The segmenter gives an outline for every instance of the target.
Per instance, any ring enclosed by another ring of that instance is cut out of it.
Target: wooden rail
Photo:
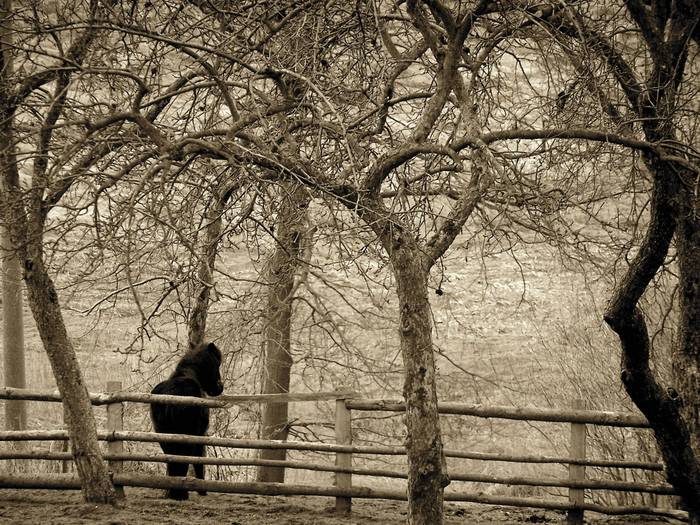
[[[341,512],[350,512],[352,498],[359,497],[406,500],[406,491],[378,491],[352,485],[352,476],[376,476],[406,480],[406,472],[352,467],[352,455],[406,455],[404,446],[369,446],[352,444],[351,410],[405,412],[404,402],[377,400],[358,400],[353,392],[346,390],[315,394],[284,394],[233,396],[221,396],[215,399],[157,395],[121,391],[120,385],[110,383],[107,393],[89,394],[93,405],[107,405],[108,429],[97,434],[100,439],[108,442],[107,460],[117,486],[133,486],[198,489],[225,492],[247,492],[261,494],[284,494],[327,495],[336,497],[336,509]],[[615,490],[670,495],[675,493],[670,484],[659,484],[586,479],[582,468],[593,466],[663,470],[662,464],[636,461],[591,459],[585,457],[586,424],[639,428],[649,427],[644,418],[633,414],[585,410],[580,407],[564,410],[489,406],[449,402],[439,404],[440,414],[563,423],[570,423],[572,430],[572,455],[567,457],[497,454],[445,449],[445,457],[489,461],[568,464],[571,468],[569,479],[499,476],[450,472],[450,478],[455,481],[569,488],[570,502],[483,495],[447,490],[444,500],[567,510],[570,525],[583,524],[583,511],[617,514],[639,513],[685,519],[686,514],[679,511],[646,507],[621,507],[596,505],[584,502],[584,490]],[[123,430],[123,403],[128,402],[207,406],[211,408],[224,408],[233,404],[326,401],[336,401],[336,443],[319,443],[176,435]],[[125,472],[123,466],[126,461],[168,462],[175,459],[206,464],[252,466],[265,465],[335,473],[335,487],[320,487],[251,483],[235,483],[146,476]],[[282,449],[336,454],[336,465],[297,461],[279,461],[242,458],[169,456],[164,454],[126,454],[122,445],[123,441],[146,442],[183,442],[244,449]],[[76,478],[35,476],[0,476],[0,487],[79,488]],[[64,431],[0,431],[0,441],[67,441],[69,435]],[[56,392],[8,388],[0,388],[0,398],[58,402],[61,396]],[[68,460],[72,455],[62,452],[9,450],[0,452],[0,460],[29,459]]]
[[[570,464],[601,467],[662,471],[664,467],[659,463],[632,461],[593,459],[579,459],[568,457],[529,455],[513,455],[465,451],[449,449],[444,449],[445,457],[473,460],[539,464]],[[317,450],[308,448],[315,444],[304,443],[301,450],[313,450],[321,452],[334,452],[349,453],[361,455],[405,455],[405,448],[398,446],[343,446],[339,447],[331,444],[321,447]],[[60,441],[69,439],[67,431],[59,430],[53,431],[0,431],[0,441]],[[209,437],[195,438],[188,436],[172,435],[178,437],[183,437],[185,442],[193,442],[192,439],[197,439],[203,444],[235,447],[240,448],[283,448],[292,449],[294,441],[280,442],[257,440],[233,440],[229,439],[228,444],[221,444],[214,441],[208,442]],[[112,439],[139,440],[139,434],[120,434],[99,432],[98,436],[103,440]],[[157,438],[146,438],[141,441],[158,442]],[[162,442],[169,439],[166,435],[160,434]],[[150,433],[140,433],[146,436]],[[286,447],[284,443],[291,446]]]
[[[89,396],[92,404],[96,406],[127,402],[152,403],[194,406],[204,406],[212,408],[225,408],[234,404],[259,403],[279,403],[321,401],[334,400],[354,395],[351,391],[342,391],[319,393],[264,394],[258,395],[222,395],[215,398],[196,398],[184,396],[162,395],[121,391],[104,393],[90,393]],[[0,399],[9,399],[52,402],[61,402],[61,396],[58,391],[44,390],[35,390],[5,387],[0,387]]]
[[[249,449],[279,449],[351,454],[356,455],[405,455],[406,451],[404,446],[354,445],[344,445],[304,442],[240,439],[203,436],[188,436],[173,434],[161,434],[146,432],[124,431],[102,431],[97,433],[100,439],[107,441],[168,442],[195,443],[216,446]],[[447,458],[454,458],[478,460],[541,464],[570,464],[590,466],[641,469],[648,470],[663,470],[663,465],[655,463],[628,461],[585,459],[562,457],[523,455],[509,455],[473,452],[450,449],[445,449],[444,453]],[[61,430],[49,431],[0,431],[0,441],[60,441],[69,439],[68,432]]]
[[[399,479],[407,479],[406,472],[369,468],[363,468],[298,461],[282,460],[264,460],[253,458],[243,458],[180,456],[162,454],[106,453],[103,458],[109,461],[160,462],[184,461],[191,463],[226,466],[269,466],[316,471]],[[539,486],[603,490],[613,490],[671,495],[675,494],[672,485],[608,480],[574,480],[550,478],[536,478],[466,473],[450,472],[450,479],[454,481],[475,482],[510,485]],[[50,460],[72,460],[72,455],[67,452],[51,452],[43,450],[25,451],[0,451],[0,460],[17,459]]]
[[[567,410],[553,409],[523,408],[503,406],[490,406],[449,402],[439,402],[438,407],[439,414],[447,414],[515,420],[570,423],[591,424],[605,426],[640,428],[649,428],[648,421],[643,416],[605,411],[597,411],[577,409]],[[405,412],[405,403],[399,401],[365,400],[348,399],[346,406],[352,410]]]

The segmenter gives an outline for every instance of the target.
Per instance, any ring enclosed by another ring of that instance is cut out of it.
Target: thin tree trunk
[[[264,394],[289,392],[291,371],[293,363],[291,352],[291,328],[293,293],[296,275],[300,265],[300,255],[307,226],[306,221],[309,198],[308,193],[302,185],[293,183],[282,186],[285,193],[277,218],[277,244],[269,265],[267,303],[263,336],[264,373],[262,390]],[[263,404],[260,435],[261,439],[286,440],[289,434],[288,403]],[[256,479],[261,482],[284,482],[285,472],[284,467],[259,466]],[[286,450],[261,450],[260,459],[285,460]]]
[[[213,276],[219,240],[221,235],[222,221],[221,217],[226,201],[226,197],[216,198],[206,214],[207,225],[198,272],[198,279],[201,287],[195,299],[195,303],[190,313],[188,337],[190,346],[192,348],[204,342],[211,291],[213,284]]]
[[[9,231],[2,227],[2,277],[3,345],[5,386],[20,388],[26,388],[24,345],[23,316],[23,303],[22,272],[18,256],[10,240]],[[21,400],[5,402],[5,425],[7,430],[22,430],[26,428],[26,402]]]
[[[4,375],[6,385],[22,388],[26,386],[25,375],[22,300],[21,267],[9,227],[8,201],[7,194],[10,187],[19,183],[19,177],[16,167],[16,158],[14,154],[12,111],[6,104],[12,89],[11,80],[13,72],[12,49],[12,26],[10,18],[12,11],[12,0],[0,0],[0,174],[2,178],[2,197],[0,203],[2,207],[0,232],[2,245],[1,249],[3,292],[2,297],[3,325]],[[26,405],[24,401],[5,402],[5,423],[7,429],[17,430],[26,428]]]

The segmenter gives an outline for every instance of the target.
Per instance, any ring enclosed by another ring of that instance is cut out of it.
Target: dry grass
[[[22,491],[0,490],[0,521],[5,525],[24,525],[28,523],[39,523],[45,525],[177,525],[184,523],[195,525],[225,524],[230,525],[357,525],[371,523],[378,525],[404,525],[406,521],[405,503],[365,500],[354,500],[351,516],[338,516],[333,509],[333,499],[320,497],[261,497],[245,495],[211,494],[203,498],[195,495],[188,502],[175,502],[163,499],[158,492],[139,489],[127,489],[127,500],[117,508],[84,504],[77,492]],[[565,522],[564,514],[556,512],[524,509],[513,509],[465,504],[446,504],[444,525],[513,525],[527,523],[540,523],[559,524]],[[637,517],[611,518],[589,515],[586,523],[652,525],[661,522]]]

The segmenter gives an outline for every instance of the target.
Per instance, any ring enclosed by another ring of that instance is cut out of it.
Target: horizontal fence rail
[[[204,406],[212,408],[224,408],[230,405],[250,403],[277,403],[323,401],[342,399],[355,394],[350,391],[343,391],[318,393],[240,395],[219,395],[216,399],[208,398],[197,398],[182,396],[118,391],[120,392],[96,393],[89,393],[91,403],[96,406],[125,402],[134,402],[150,404],[154,403],[193,406]],[[58,391],[42,390],[43,391],[6,387],[0,387],[0,399],[54,402],[61,402],[62,398]]]
[[[230,404],[247,403],[274,403],[320,401],[346,399],[345,405],[351,410],[398,412],[405,412],[405,403],[400,401],[370,400],[362,400],[352,399],[358,395],[350,390],[322,393],[241,395],[222,395],[214,399],[182,396],[128,392],[90,393],[90,401],[96,406],[122,402],[153,403],[198,406],[207,406],[213,408],[224,408]],[[606,411],[545,409],[526,408],[445,402],[438,402],[438,410],[440,414],[462,415],[489,418],[548,422],[577,423],[638,428],[649,428],[648,421],[642,416]],[[0,399],[12,399],[36,401],[61,402],[61,396],[57,391],[40,391],[7,387],[1,387],[0,392]]]
[[[493,418],[530,421],[592,424],[596,425],[638,428],[649,428],[649,422],[642,416],[604,411],[547,409],[523,408],[503,406],[486,406],[478,404],[470,404],[447,402],[438,402],[438,413],[443,414],[464,415],[485,418]],[[369,400],[362,400],[348,399],[346,403],[347,407],[352,410],[405,412],[405,403],[397,401]]]
[[[220,396],[215,399],[150,394],[121,391],[121,385],[110,382],[107,393],[90,393],[92,405],[107,405],[108,430],[98,432],[98,438],[109,443],[104,459],[109,461],[115,487],[132,486],[278,495],[316,495],[335,496],[337,510],[349,511],[352,498],[406,499],[406,491],[380,490],[352,486],[352,476],[369,476],[405,480],[407,473],[386,469],[352,467],[352,456],[406,456],[404,446],[352,445],[351,411],[405,412],[405,403],[399,401],[361,400],[350,389],[321,393]],[[336,401],[336,443],[281,441],[167,434],[123,430],[123,402],[204,406],[223,409],[235,404],[305,402],[312,401]],[[588,479],[580,471],[587,466],[662,471],[662,464],[641,461],[597,459],[582,457],[566,457],[486,453],[445,449],[445,457],[485,461],[570,465],[570,479],[511,476],[450,472],[450,480],[507,485],[565,488],[577,496],[568,502],[477,494],[452,490],[445,490],[445,500],[562,510],[581,519],[569,523],[583,523],[583,510],[609,514],[645,514],[663,516],[687,521],[687,514],[682,511],[641,506],[606,506],[584,502],[583,490],[611,490],[674,496],[675,492],[670,484]],[[229,466],[267,466],[335,473],[337,483],[333,487],[264,483],[240,483],[145,475],[123,472],[123,463],[130,462],[177,462]],[[570,424],[574,434],[585,441],[585,424],[637,428],[649,428],[645,418],[634,414],[580,409],[558,410],[443,402],[438,405],[440,414]],[[278,449],[335,454],[336,465],[301,461],[243,458],[176,456],[161,454],[125,453],[122,446],[125,441],[191,443],[239,449]],[[28,476],[0,475],[0,487],[70,489],[79,487],[79,479],[66,475]],[[65,430],[26,430],[22,431],[0,431],[0,442],[47,441],[66,441],[70,438]],[[62,452],[34,450],[0,450],[0,460],[20,460],[24,459],[69,461],[73,456],[64,448]],[[59,392],[9,388],[0,388],[0,399],[21,399],[30,401],[61,402]]]

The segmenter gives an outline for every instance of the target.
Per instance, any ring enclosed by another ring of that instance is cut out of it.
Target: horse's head
[[[210,396],[219,396],[223,391],[223,385],[220,373],[220,367],[222,360],[222,356],[221,352],[213,342],[197,345],[185,355],[178,365],[177,370],[182,372],[186,369],[193,371],[204,392]]]

